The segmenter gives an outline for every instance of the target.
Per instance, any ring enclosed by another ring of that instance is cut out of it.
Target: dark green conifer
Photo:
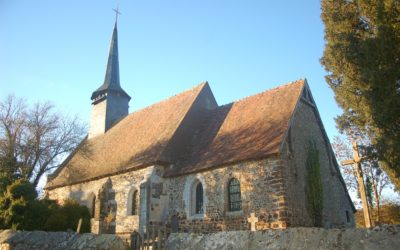
[[[379,150],[379,159],[383,162],[383,167],[397,188],[400,189],[400,1],[396,0],[322,0],[322,19],[325,25],[325,34],[326,46],[321,62],[328,72],[326,79],[335,94],[336,101],[343,110],[343,114],[336,119],[339,128],[344,132],[352,127],[356,127],[363,132],[368,134],[373,140],[374,146]]]

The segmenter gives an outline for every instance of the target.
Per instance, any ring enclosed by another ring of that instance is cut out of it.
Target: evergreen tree
[[[336,100],[344,113],[335,120],[343,132],[352,127],[356,127],[364,133],[368,134],[372,138],[374,145],[377,149],[384,168],[397,188],[400,189],[400,1],[396,0],[322,0],[322,19],[325,25],[325,36],[326,44],[324,54],[321,62],[329,73],[326,77],[327,82],[334,91]]]

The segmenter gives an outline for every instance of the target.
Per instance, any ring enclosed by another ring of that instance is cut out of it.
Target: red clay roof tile
[[[172,176],[196,172],[230,163],[259,158],[278,153],[291,117],[304,85],[304,80],[300,80],[243,99],[229,104],[217,107],[207,83],[201,84],[192,89],[133,113],[123,119],[103,135],[85,141],[63,165],[64,165],[46,185],[47,189],[73,184],[119,173],[125,171],[129,171],[141,166],[145,166],[168,159],[176,167],[167,169],[165,175]],[[183,141],[172,137],[186,134],[190,131],[190,142],[185,145],[186,149],[172,145]],[[182,152],[169,152],[175,148],[179,148]],[[187,117],[191,117],[192,122],[185,122]],[[201,120],[192,118],[197,116],[202,116]],[[212,102],[211,106],[203,103],[209,103],[206,98]],[[169,158],[165,153],[171,154]]]
[[[166,172],[166,176],[180,175],[203,170],[219,166],[230,163],[265,157],[269,155],[278,153],[290,120],[304,84],[303,79],[295,82],[266,91],[217,108],[209,113],[208,118],[203,125],[202,131],[196,137],[199,139],[194,140],[191,154],[182,162],[173,169]]]
[[[47,183],[46,188],[52,188],[72,184],[123,171],[144,165],[151,162],[157,162],[163,151],[197,96],[207,83],[203,83],[189,90],[130,114],[121,120],[105,133],[84,142],[71,158],[64,163],[61,170],[56,173],[56,176]]]

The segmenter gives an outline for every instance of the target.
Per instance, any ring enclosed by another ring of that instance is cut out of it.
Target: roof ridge
[[[127,117],[131,115],[151,108],[154,106],[159,105],[168,101],[175,97],[182,95],[191,91],[195,91],[197,89],[199,90],[196,92],[200,92],[203,87],[209,83],[206,80],[205,82],[201,82],[201,83],[189,89],[183,91],[174,95],[168,97],[157,102],[153,103],[149,105],[134,111],[130,113],[125,117]]]
[[[228,105],[230,105],[236,103],[241,102],[250,98],[264,94],[268,92],[273,91],[279,89],[285,88],[291,85],[293,85],[300,82],[303,82],[303,85],[306,81],[305,78],[300,78],[300,79],[288,82],[282,85],[277,86],[270,89],[267,89],[261,92],[247,96],[243,97],[226,104],[222,105],[221,105],[217,108],[222,107]]]

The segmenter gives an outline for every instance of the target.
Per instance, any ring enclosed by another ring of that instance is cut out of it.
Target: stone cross
[[[249,222],[251,227],[251,231],[256,231],[256,223],[258,222],[258,218],[256,217],[254,213],[251,213],[249,219],[248,217],[248,222]]]
[[[354,141],[352,141],[353,153],[353,159],[345,160],[341,162],[341,166],[348,165],[355,165],[357,176],[359,190],[362,202],[364,217],[365,224],[366,228],[371,228],[371,220],[367,198],[365,190],[365,186],[363,176],[363,172],[361,166],[361,162],[363,159],[360,155],[358,150],[359,150],[357,143]]]

